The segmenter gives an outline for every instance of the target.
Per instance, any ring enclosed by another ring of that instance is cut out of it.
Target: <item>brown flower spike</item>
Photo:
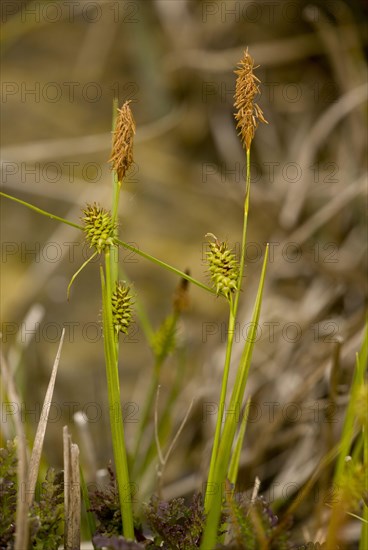
[[[135,123],[132,112],[129,105],[130,101],[126,101],[120,109],[118,109],[118,115],[114,134],[111,158],[108,161],[112,163],[112,167],[116,172],[118,180],[121,182],[133,162],[133,139],[135,132]]]
[[[240,62],[238,68],[234,71],[237,76],[236,84],[235,101],[234,106],[237,110],[235,117],[244,148],[249,151],[259,121],[268,124],[264,117],[262,110],[254,101],[255,97],[260,94],[259,84],[260,80],[253,74],[254,66],[254,60],[249,54],[247,49],[244,53],[244,57]]]

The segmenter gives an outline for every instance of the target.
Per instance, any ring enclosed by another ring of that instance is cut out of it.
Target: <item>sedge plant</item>
[[[223,426],[224,411],[226,404],[227,390],[236,322],[244,272],[246,243],[250,196],[250,155],[251,145],[259,122],[267,123],[262,111],[254,99],[260,94],[259,80],[254,73],[254,62],[247,49],[236,71],[237,75],[235,97],[235,118],[246,156],[246,174],[242,237],[239,264],[225,243],[221,243],[215,238],[215,243],[211,243],[208,257],[210,273],[218,295],[221,294],[228,300],[229,314],[226,351],[219,406],[205,495],[205,508],[207,519],[201,549],[206,550],[213,547],[216,543],[223,499],[222,491],[228,478],[236,479],[237,471],[237,457],[240,451],[236,447],[234,457],[231,462],[232,451],[237,427],[243,405],[244,395],[260,313],[268,254],[267,246],[252,318],[251,329],[244,346],[229,404],[229,410],[233,413],[226,416],[226,420]],[[240,435],[240,443],[245,431],[245,420],[243,420]]]
[[[83,231],[86,240],[93,252],[72,277],[67,289],[68,300],[71,287],[76,278],[87,265],[98,255],[101,259],[100,271],[102,304],[103,336],[110,419],[110,425],[122,522],[122,532],[127,540],[134,540],[134,529],[131,484],[128,463],[128,456],[125,442],[118,363],[119,349],[119,333],[127,333],[131,319],[133,300],[129,286],[123,281],[118,281],[118,247],[123,247],[179,276],[181,280],[189,282],[205,290],[211,294],[215,294],[212,288],[190,276],[188,272],[184,272],[123,241],[118,238],[118,205],[124,178],[133,161],[133,141],[135,130],[135,123],[128,101],[118,111],[113,138],[111,160],[113,172],[113,187],[111,212],[96,204],[88,204],[83,208],[82,225],[55,215],[25,201],[2,192],[2,196],[27,207],[40,214]],[[176,307],[172,321],[173,329],[177,321],[180,306]],[[164,351],[159,363],[163,361]]]
[[[134,540],[134,529],[130,474],[124,434],[118,361],[119,353],[119,334],[128,332],[132,312],[133,300],[129,284],[119,280],[118,247],[123,247],[133,252],[180,277],[182,281],[189,282],[214,295],[221,296],[227,300],[229,307],[229,319],[226,355],[220,398],[220,406],[215,433],[204,504],[207,519],[201,548],[206,550],[214,545],[217,539],[218,525],[221,511],[222,497],[210,490],[213,484],[223,484],[227,478],[236,479],[240,450],[246,424],[243,420],[235,452],[231,460],[231,451],[236,431],[236,420],[229,417],[222,430],[223,412],[225,407],[233,341],[244,269],[247,224],[249,209],[250,185],[250,147],[259,121],[266,123],[261,108],[253,101],[259,93],[258,80],[253,71],[254,63],[247,50],[237,71],[236,98],[235,105],[237,112],[235,116],[246,153],[246,172],[244,213],[241,252],[239,261],[225,242],[221,242],[212,234],[208,234],[212,241],[209,245],[208,262],[212,286],[208,286],[173,266],[119,239],[118,228],[118,215],[120,194],[125,176],[133,162],[133,145],[135,130],[135,123],[129,102],[125,102],[113,118],[113,140],[110,160],[113,173],[113,183],[111,212],[96,204],[88,204],[83,208],[82,225],[52,214],[18,198],[2,193],[1,195],[50,218],[69,225],[82,231],[91,249],[91,255],[74,274],[67,289],[68,299],[72,284],[81,271],[98,255],[101,259],[100,269],[104,347],[110,418],[110,425],[122,522],[122,532],[127,540]],[[267,260],[267,249],[253,315],[253,329],[245,345],[230,403],[231,408],[241,407],[254,343],[254,336],[260,312]],[[154,381],[150,390],[149,405],[153,404],[154,393],[158,382],[160,367],[169,352],[179,314],[182,306],[175,305],[173,314],[167,319],[165,330],[168,341],[160,342],[160,332],[151,341],[156,363]],[[138,452],[142,433],[147,424],[149,413],[148,408],[137,436],[135,456]]]
[[[74,280],[93,258],[100,257],[100,270],[104,348],[111,431],[121,523],[119,533],[124,535],[125,541],[135,541],[131,480],[142,475],[155,456],[155,442],[154,438],[142,460],[141,451],[143,436],[147,429],[155,404],[162,366],[175,346],[177,324],[186,302],[188,282],[226,301],[228,306],[228,323],[226,349],[217,416],[205,492],[202,504],[197,495],[187,510],[188,525],[183,532],[194,544],[189,547],[211,550],[225,542],[220,523],[224,509],[230,509],[229,523],[240,522],[246,523],[248,519],[241,518],[241,507],[233,498],[239,467],[241,449],[245,434],[250,400],[245,398],[246,388],[261,309],[268,257],[268,245],[266,247],[249,330],[236,371],[234,386],[229,390],[228,385],[235,331],[243,283],[251,185],[250,164],[251,146],[259,123],[267,123],[256,99],[260,92],[260,81],[254,73],[254,62],[247,49],[236,71],[235,116],[246,159],[246,175],[244,185],[243,221],[240,254],[238,259],[228,244],[212,233],[205,235],[209,239],[207,257],[210,285],[205,284],[177,268],[119,239],[119,204],[125,177],[133,161],[133,145],[136,126],[129,102],[125,102],[119,110],[114,103],[112,152],[110,159],[112,167],[112,199],[110,212],[96,203],[84,205],[81,224],[64,219],[15,197],[1,193],[5,197],[59,222],[67,224],[82,231],[92,254],[74,274],[67,289],[67,297]],[[127,333],[131,322],[134,303],[140,301],[133,297],[130,283],[118,278],[122,270],[118,260],[118,247],[123,247],[179,277],[181,281],[173,303],[173,309],[156,332],[147,325],[145,331],[153,352],[154,370],[146,401],[146,406],[138,427],[132,455],[129,462],[124,432],[118,359],[121,354],[118,335]],[[366,367],[368,334],[358,360],[352,388],[352,399],[347,411],[340,447],[335,454],[337,461],[334,484],[343,487],[357,485],[356,495],[350,493],[352,503],[359,497],[358,485],[367,481],[361,464],[366,464],[368,455],[366,411],[367,385],[364,379]],[[173,502],[160,508],[160,503],[154,501],[147,513],[160,536],[177,516],[179,526],[183,519],[181,503]],[[181,377],[179,372],[160,421],[155,424],[156,441],[167,431],[169,413],[179,390]],[[332,511],[330,528],[327,534],[328,550],[332,549],[336,543],[335,531],[346,509],[336,505]],[[368,509],[365,505],[363,516],[362,550],[368,542]],[[258,524],[258,544],[267,539],[255,515],[258,503],[248,516]],[[81,471],[83,500],[88,501],[86,485]],[[93,517],[88,515],[91,535],[95,528]],[[350,451],[352,456],[350,466],[345,460]],[[357,432],[357,444],[351,449]],[[132,542],[130,548],[142,547]],[[356,426],[355,417],[360,418],[360,424]],[[226,406],[231,414],[224,415]],[[105,546],[106,541],[101,539],[99,544]],[[188,521],[194,514],[196,521]],[[167,454],[176,441],[175,437]],[[166,465],[166,457],[160,464]]]

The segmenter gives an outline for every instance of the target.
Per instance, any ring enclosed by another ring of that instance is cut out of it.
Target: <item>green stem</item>
[[[241,252],[240,259],[239,276],[237,285],[237,289],[235,293],[234,304],[234,316],[237,316],[239,301],[242,285],[244,272],[245,262],[245,254],[246,244],[247,228],[250,194],[250,150],[247,150],[246,155],[246,190],[244,203],[242,239]]]
[[[249,208],[250,182],[250,150],[247,150],[246,157],[246,188],[244,204],[244,212],[240,261],[239,266],[239,275],[235,294],[234,301],[230,303],[229,322],[227,334],[227,340],[226,353],[218,415],[216,424],[214,440],[211,457],[205,497],[205,509],[208,514],[209,496],[212,492],[212,487],[214,480],[214,475],[221,434],[224,410],[226,402],[227,387],[235,328],[244,271],[245,261],[245,254],[248,216]]]
[[[226,402],[227,386],[230,367],[232,347],[235,329],[235,323],[236,319],[234,315],[234,309],[231,302],[230,303],[229,324],[227,334],[227,341],[225,361],[222,383],[219,407],[212,450],[209,470],[206,488],[205,501],[205,509],[208,514],[209,495],[212,491],[216,463],[222,428],[223,415]]]
[[[153,409],[153,407],[159,381],[161,367],[161,363],[156,363],[154,369],[154,374],[153,374],[148,392],[144,401],[144,407],[142,412],[139,426],[138,426],[136,442],[135,443],[133,455],[133,463],[137,468],[139,457],[139,452],[142,441],[143,436],[150,419]]]
[[[105,252],[105,261],[106,279],[101,268],[101,280],[103,300],[103,329],[107,379],[109,406],[111,431],[113,448],[117,479],[121,513],[123,525],[123,533],[125,538],[134,540],[134,525],[133,521],[131,487],[129,476],[127,456],[125,444],[123,418],[121,405],[119,376],[117,359],[116,340],[113,325],[111,302],[112,289],[111,288],[111,277],[110,250],[108,247]]]
[[[105,266],[106,276],[103,308],[104,312],[104,332],[106,363],[106,369],[108,385],[111,430],[115,463],[124,537],[128,539],[134,539],[134,524],[133,520],[131,486],[130,482],[128,461],[125,443],[124,428],[122,412],[118,366],[119,348],[119,341],[113,326],[112,299],[112,294],[118,279],[118,246],[111,246],[105,250]],[[112,175],[113,181],[112,216],[113,224],[117,219],[120,193],[122,182],[118,181],[114,171]],[[113,100],[113,130],[115,129],[117,100]],[[114,237],[118,238],[118,231],[116,227]]]
[[[146,259],[165,269],[174,273],[184,279],[214,295],[216,294],[216,291],[193,278],[186,273],[179,270],[172,266],[129,244],[116,238],[115,242],[121,246],[128,249]]]
[[[115,173],[113,177],[114,179],[113,185],[114,183],[113,199],[112,218],[113,222],[115,222],[117,218],[120,193],[122,185],[122,182],[118,181],[115,175]]]
[[[0,195],[13,201],[23,205],[37,212],[38,213],[50,218],[61,222],[77,229],[84,230],[83,226],[74,223],[41,209],[25,201],[2,192],[0,192]]]

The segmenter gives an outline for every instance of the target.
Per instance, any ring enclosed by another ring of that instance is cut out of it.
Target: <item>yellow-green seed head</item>
[[[346,459],[346,463],[344,473],[342,477],[340,485],[335,492],[339,503],[346,509],[356,509],[359,505],[360,500],[367,498],[366,489],[368,479],[367,478],[367,470],[361,462],[353,462],[353,460]]]
[[[118,334],[120,332],[127,333],[132,317],[133,299],[130,293],[130,287],[124,282],[117,282],[115,290],[112,294],[112,302],[113,324],[115,330]]]
[[[209,269],[211,280],[216,291],[217,295],[224,295],[228,300],[231,294],[236,290],[239,276],[239,265],[234,253],[225,242],[219,242],[216,238],[215,242],[209,243],[209,250],[207,253],[207,261],[209,265]]]
[[[153,336],[151,343],[152,350],[157,361],[162,362],[167,356],[173,352],[176,346],[177,321],[177,317],[175,314],[171,314],[166,318],[158,329]]]
[[[109,212],[96,204],[91,205],[87,205],[83,212],[84,215],[82,219],[85,225],[84,228],[86,238],[91,248],[94,247],[100,254],[104,250],[106,246],[113,244],[113,239],[116,227],[112,220],[110,212]]]

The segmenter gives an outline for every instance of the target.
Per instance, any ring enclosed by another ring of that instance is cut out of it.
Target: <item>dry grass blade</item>
[[[79,450],[78,445],[72,443],[71,438],[66,425],[63,429],[64,467],[64,513],[65,517],[64,536],[64,540],[65,550],[79,550],[80,546],[81,505],[80,479],[79,462]]]
[[[68,427],[64,425],[63,430],[63,453],[64,475],[64,514],[65,518],[64,533],[64,540],[65,548],[68,548],[68,535],[67,537],[68,530],[69,508],[69,494],[71,485],[70,474],[70,464],[71,458],[70,453],[71,441],[71,437],[68,431]]]
[[[29,534],[28,513],[28,502],[23,496],[23,490],[25,486],[27,478],[27,456],[26,439],[21,417],[21,405],[20,400],[15,388],[13,380],[8,366],[2,353],[1,354],[1,373],[3,378],[10,402],[17,406],[14,415],[14,423],[17,440],[17,473],[18,489],[17,494],[16,517],[15,540],[14,550],[23,550],[28,547]]]
[[[334,216],[346,207],[353,200],[362,194],[366,194],[367,186],[367,174],[365,173],[343,190],[340,194],[336,196],[312,215],[292,233],[288,236],[289,242],[294,242],[303,243],[316,231],[330,220]]]
[[[49,415],[50,407],[52,400],[55,384],[65,333],[65,328],[63,328],[59,346],[54,363],[49,383],[45,397],[40,420],[37,429],[29,467],[27,497],[28,506],[31,506],[33,502],[41,457],[46,429]]]
[[[81,513],[81,502],[80,483],[79,460],[79,450],[78,445],[71,443],[71,460],[70,464],[71,470],[71,479],[70,496],[69,507],[68,530],[68,536],[69,548],[72,550],[79,550],[80,546],[80,535]]]
[[[340,121],[353,112],[358,107],[367,101],[368,93],[366,83],[351,90],[340,97],[337,101],[327,108],[310,130],[300,150],[301,151],[297,161],[301,167],[309,166],[312,163],[318,149],[325,141]],[[294,227],[298,220],[308,190],[309,180],[304,178],[302,185],[294,186],[290,186],[285,202],[280,214],[280,222],[283,227],[290,229]]]

